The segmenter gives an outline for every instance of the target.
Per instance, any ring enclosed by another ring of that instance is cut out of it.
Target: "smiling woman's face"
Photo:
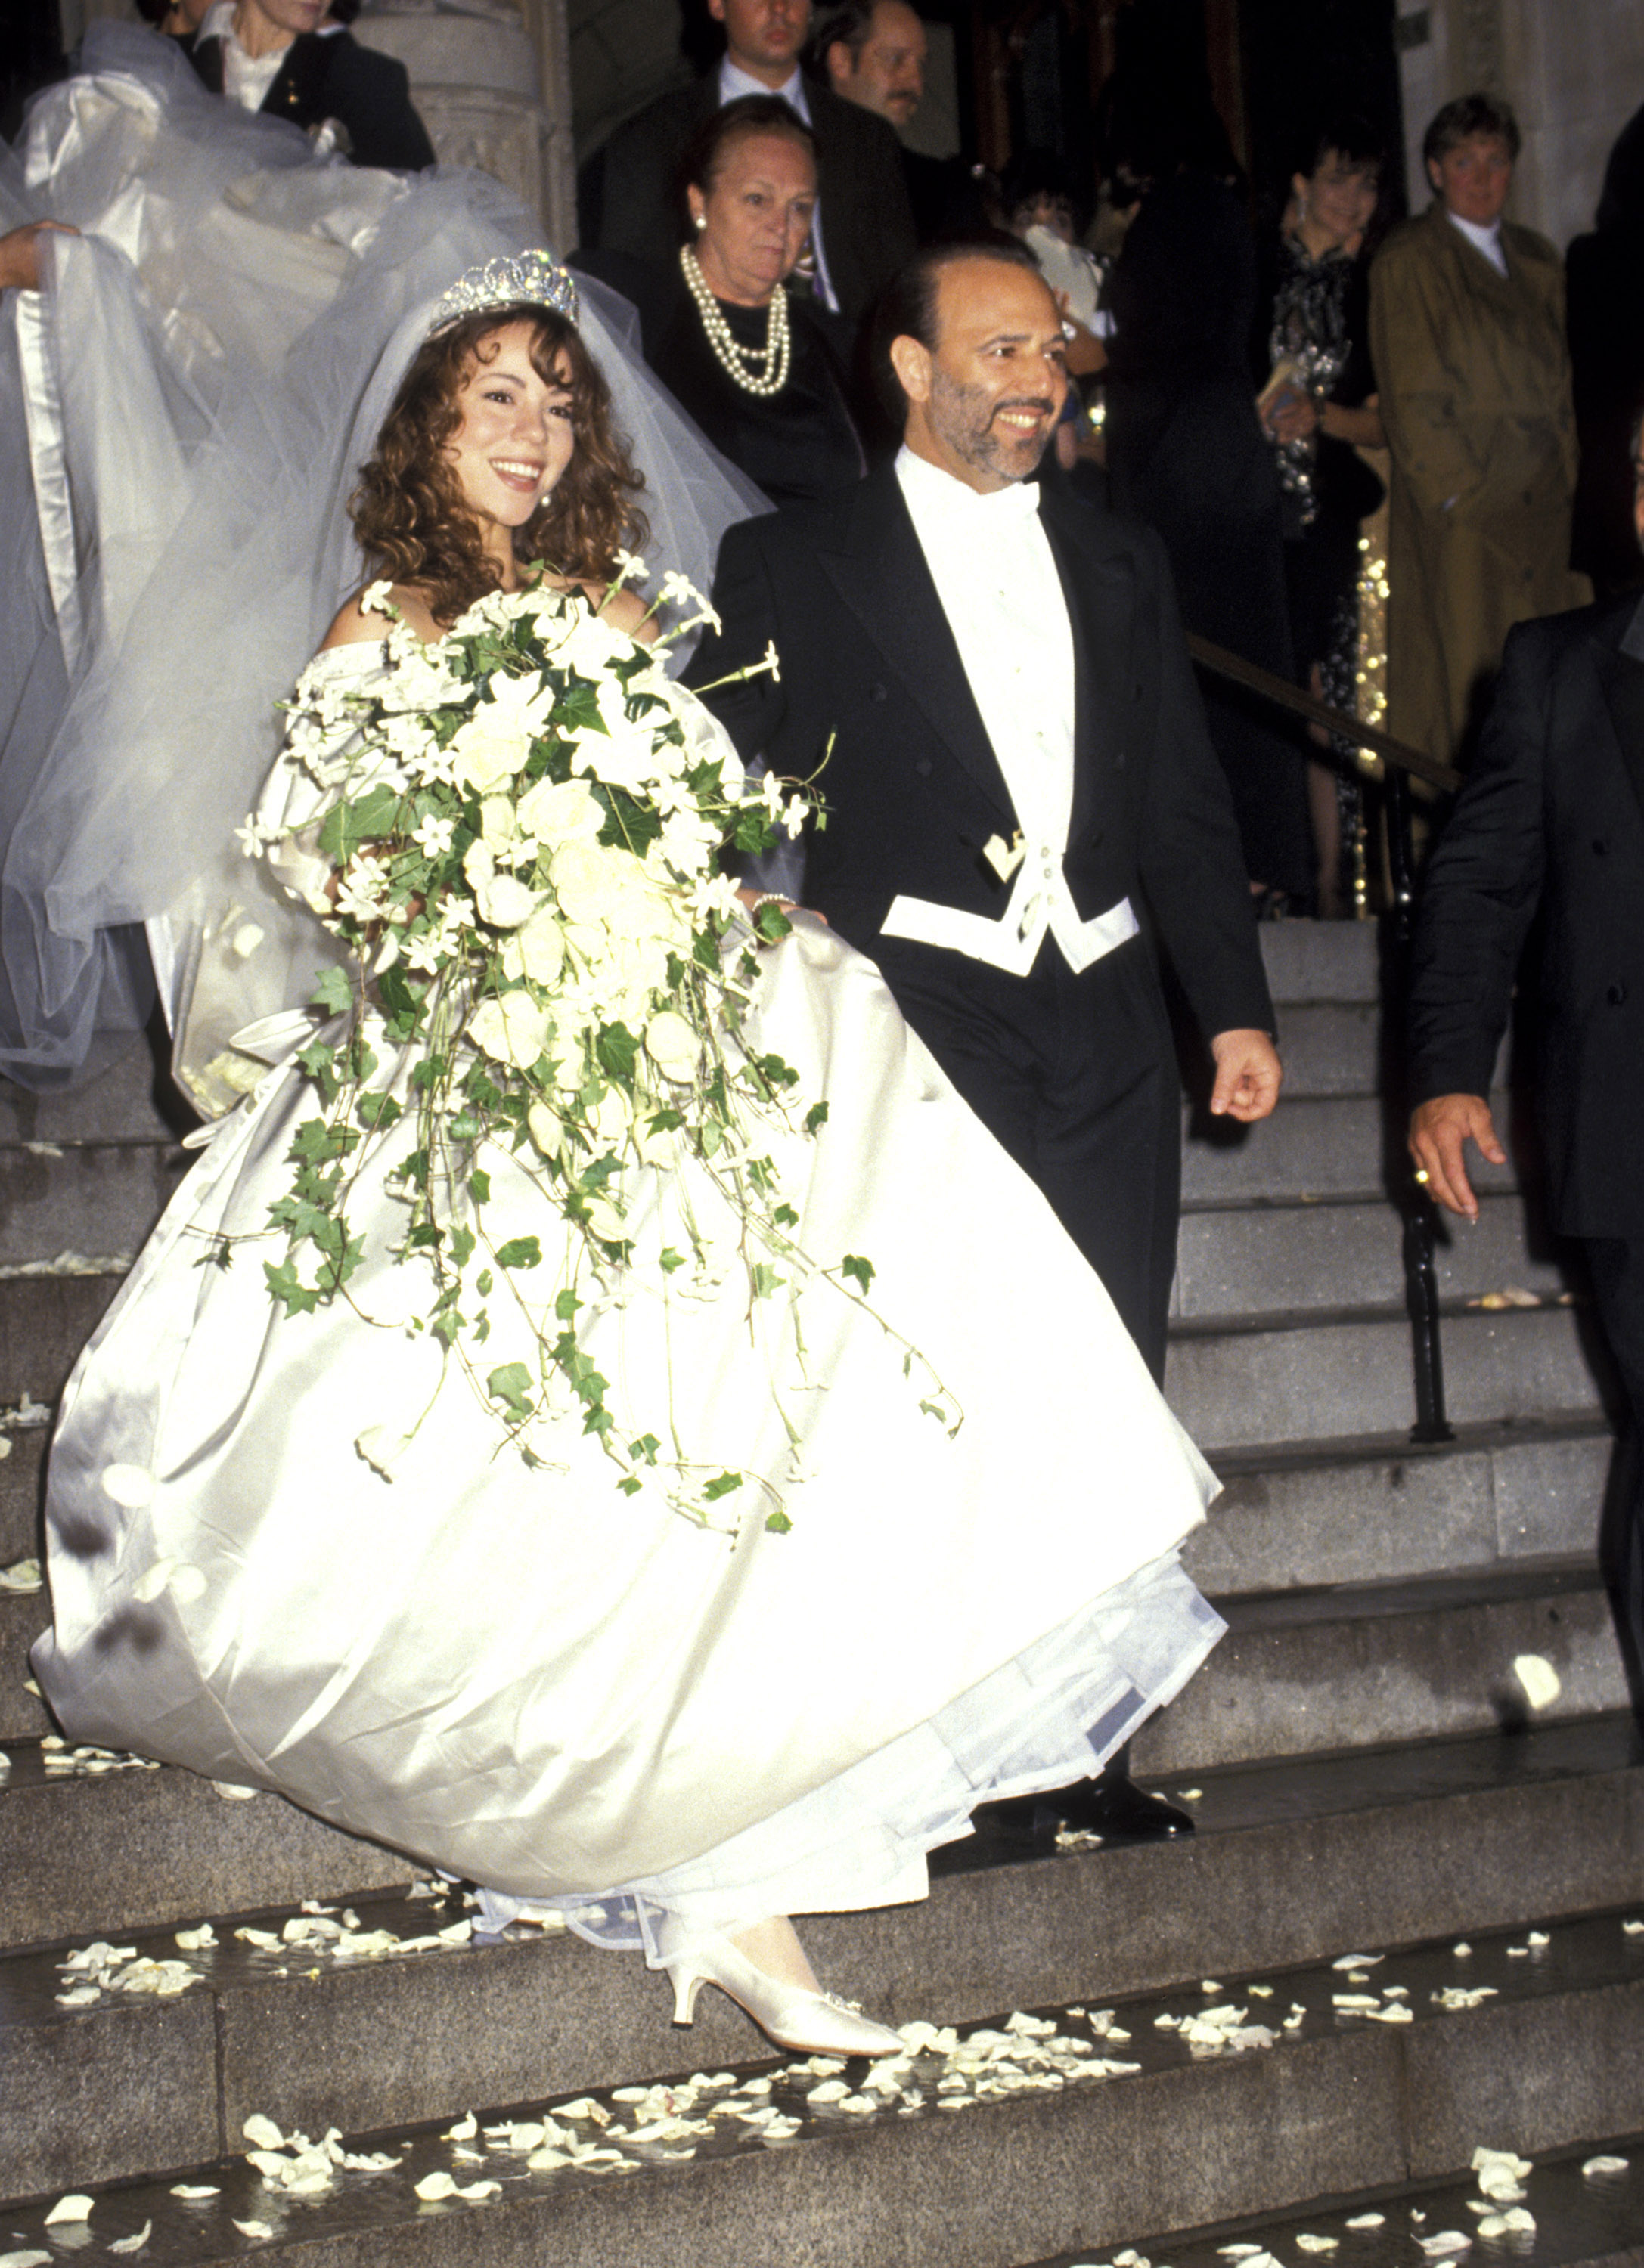
[[[543,380],[532,362],[531,347],[536,327],[527,320],[518,320],[486,335],[477,344],[477,359],[459,387],[456,398],[461,422],[445,446],[467,504],[481,523],[511,530],[524,526],[563,475],[575,449],[571,373],[562,355],[552,382]]]

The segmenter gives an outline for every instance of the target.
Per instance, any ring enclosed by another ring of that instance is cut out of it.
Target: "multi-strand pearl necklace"
[[[679,253],[682,270],[702,319],[708,342],[722,367],[735,384],[751,395],[766,398],[778,394],[786,383],[790,366],[791,336],[785,294],[778,283],[768,305],[765,343],[763,348],[743,347],[736,339],[720,306],[704,276],[692,247],[684,245]],[[753,364],[763,364],[763,375],[754,375]]]

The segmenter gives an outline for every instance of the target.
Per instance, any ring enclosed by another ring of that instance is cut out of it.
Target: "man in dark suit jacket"
[[[410,99],[409,75],[399,61],[358,45],[340,25],[317,28],[327,11],[327,0],[221,0],[205,17],[197,33],[180,42],[209,90],[243,99],[238,81],[253,95],[265,72],[269,81],[252,107],[310,131],[334,122],[343,132],[338,146],[358,165],[398,171],[418,171],[435,163],[435,151]]]
[[[1205,728],[1157,539],[1059,489],[1022,487],[1052,432],[1066,387],[1060,320],[1029,254],[940,247],[920,254],[894,290],[880,327],[907,401],[907,444],[896,462],[835,497],[734,526],[723,541],[713,599],[725,629],[704,642],[689,673],[748,757],[800,777],[822,764],[828,825],[807,843],[805,899],[880,966],[904,1012],[973,1108],[1041,1187],[1102,1279],[1156,1375],[1161,1374],[1179,1189],[1179,1088],[1152,946],[1162,943],[1218,1058],[1215,1107],[1243,1119],[1267,1115],[1279,1089],[1272,1014],[1229,799]],[[989,615],[981,637],[955,610],[910,503],[910,482],[954,514],[948,554]],[[1024,534],[1039,550],[1045,652],[1036,651],[1033,600],[1024,625],[986,587],[991,561]],[[1045,777],[1065,766],[1060,803],[1023,810],[1038,755],[1002,746],[1004,708],[1036,724],[1043,691]],[[781,670],[713,691],[712,681],[755,660],[774,642]],[[977,693],[978,669],[1022,671],[995,684],[992,733]],[[1047,689],[1061,666],[1068,687],[1058,710]]]
[[[726,26],[727,49],[719,64],[689,86],[669,90],[616,130],[605,146],[596,233],[598,248],[651,261],[673,260],[682,235],[675,201],[677,168],[696,132],[717,107],[744,93],[780,94],[809,123],[815,140],[820,198],[813,240],[817,254],[817,289],[823,301],[856,325],[914,247],[914,232],[896,135],[883,119],[835,95],[826,85],[800,73],[797,59],[808,26],[809,0],[709,0],[710,12]]]
[[[1475,764],[1429,865],[1414,944],[1410,1015],[1411,1150],[1435,1199],[1471,1220],[1478,1217],[1463,1149],[1469,1138],[1494,1163],[1505,1160],[1486,1099],[1522,950],[1538,909],[1546,924],[1540,976],[1538,1109],[1546,1152],[1553,1226],[1582,1243],[1598,1317],[1631,1405],[1633,1430],[1603,1551],[1636,1705],[1644,1718],[1644,603],[1630,597],[1519,626],[1510,635]],[[1637,510],[1644,540],[1644,470]]]
[[[1030,255],[1014,247],[929,248],[896,279],[874,334],[905,409],[905,445],[896,463],[834,497],[734,526],[723,539],[714,596],[723,630],[705,640],[688,673],[748,757],[790,777],[822,773],[829,822],[808,844],[806,901],[878,964],[908,1020],[960,1092],[1045,1195],[1097,1272],[1157,1376],[1161,1372],[1179,1194],[1179,1082],[1154,956],[1155,936],[1168,953],[1217,1058],[1213,1109],[1249,1121],[1271,1111],[1280,1083],[1267,990],[1228,793],[1206,735],[1159,543],[1146,530],[1028,482],[1053,432],[1068,383],[1059,313]],[[1090,1787],[1007,1810],[1012,1834],[1063,1817],[1107,1837],[1189,1830],[1192,1822],[1110,1770]],[[772,642],[781,666],[715,689],[715,681],[758,660]]]

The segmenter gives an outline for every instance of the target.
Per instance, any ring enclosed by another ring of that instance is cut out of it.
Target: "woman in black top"
[[[803,285],[787,286],[807,248],[816,196],[814,144],[808,129],[780,97],[741,97],[712,114],[685,156],[681,176],[690,239],[667,265],[599,253],[577,261],[629,297],[639,310],[645,359],[710,440],[777,504],[814,498],[862,477],[865,460],[828,327],[833,320]]]
[[[1298,682],[1349,713],[1355,708],[1360,523],[1381,503],[1383,487],[1357,451],[1385,446],[1368,350],[1368,238],[1376,214],[1382,176],[1380,141],[1368,128],[1344,120],[1319,129],[1294,179],[1281,223],[1260,242],[1261,284],[1253,366],[1262,421],[1274,451],[1283,496],[1286,578]],[[1343,911],[1343,822],[1357,824],[1357,785],[1338,766],[1309,764],[1309,795],[1318,858],[1318,901],[1321,915]]]

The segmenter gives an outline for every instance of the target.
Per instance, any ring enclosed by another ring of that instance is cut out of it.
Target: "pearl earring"
[[[693,217],[693,225],[696,231],[699,233],[705,228],[705,215],[698,214]]]

